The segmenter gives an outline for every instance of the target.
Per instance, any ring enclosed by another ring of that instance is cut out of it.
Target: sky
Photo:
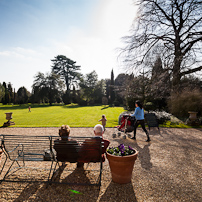
[[[7,83],[11,82],[13,88],[17,91],[20,87],[25,86],[31,93],[34,77],[38,72],[47,73],[51,72],[52,59],[58,55],[64,55],[74,61],[76,61],[76,65],[81,66],[81,73],[85,75],[95,70],[98,75],[98,79],[110,78],[112,69],[116,78],[119,73],[124,73],[124,67],[122,61],[118,57],[119,53],[118,49],[125,46],[121,38],[131,33],[129,32],[136,14],[136,9],[132,0],[0,0],[0,83],[6,82]]]

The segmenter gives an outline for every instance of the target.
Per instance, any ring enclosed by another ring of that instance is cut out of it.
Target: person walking
[[[130,116],[135,117],[136,121],[135,119],[134,126],[134,137],[132,139],[136,140],[136,130],[139,124],[140,126],[141,124],[142,129],[143,129],[147,136],[147,138],[146,142],[150,142],[151,140],[149,136],[149,134],[145,127],[144,114],[144,110],[142,104],[141,105],[140,101],[137,100],[135,104],[136,108],[134,112],[135,113]]]

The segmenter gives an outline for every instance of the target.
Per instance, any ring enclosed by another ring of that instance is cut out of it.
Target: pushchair
[[[135,117],[131,117],[130,115],[126,114],[127,115],[123,115],[121,119],[121,125],[117,128],[119,131],[127,133],[127,132],[131,132],[135,129],[134,128]]]

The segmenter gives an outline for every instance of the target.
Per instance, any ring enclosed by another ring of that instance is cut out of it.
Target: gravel
[[[15,201],[35,201],[39,202],[60,201],[81,201],[96,202],[100,201],[104,202],[113,201],[124,202],[128,201],[133,202],[137,201],[140,202],[160,202],[183,201],[198,202],[202,201],[202,129],[189,129],[167,128],[160,128],[159,132],[157,128],[152,128],[150,132],[151,142],[149,143],[145,142],[146,136],[140,127],[137,131],[136,141],[129,138],[124,139],[123,132],[120,137],[112,138],[112,134],[119,132],[114,128],[107,128],[103,137],[110,140],[110,146],[116,146],[123,143],[137,149],[140,153],[135,163],[131,183],[121,185],[112,182],[108,161],[106,160],[103,165],[102,182],[100,189],[95,186],[80,186],[76,185],[72,186],[63,184],[53,184],[49,186],[41,182],[31,183],[9,182],[2,182],[0,185],[0,202]],[[85,171],[81,168],[77,169],[75,164],[66,163],[61,172],[58,176],[62,181],[69,180],[81,182],[93,182],[96,178],[98,173]],[[0,128],[0,134],[40,135],[57,135],[59,128],[14,128]],[[48,170],[41,170],[23,169],[15,173],[15,177],[21,178],[32,178],[41,180],[46,178],[48,174]],[[93,136],[93,128],[71,128],[71,136]],[[29,167],[49,168],[51,162],[26,162]],[[91,164],[92,169],[98,168],[99,164]],[[0,165],[1,168],[5,156],[3,156]]]

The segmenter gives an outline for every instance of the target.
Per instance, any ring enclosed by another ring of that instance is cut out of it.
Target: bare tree
[[[138,14],[134,22],[132,29],[132,35],[124,38],[126,43],[125,52],[127,56],[125,60],[131,66],[133,70],[148,66],[149,62],[153,63],[156,58],[156,54],[160,56],[163,62],[164,67],[162,68],[169,70],[172,76],[172,89],[178,89],[181,77],[192,73],[201,71],[202,67],[202,51],[201,47],[202,37],[202,0],[136,0],[139,9]]]

